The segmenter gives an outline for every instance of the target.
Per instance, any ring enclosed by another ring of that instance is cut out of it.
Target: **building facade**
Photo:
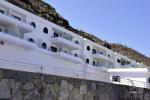
[[[33,14],[18,7],[11,4],[6,1],[2,0],[0,3],[0,67],[5,69],[9,69],[25,71],[34,72],[41,72],[45,74],[59,75],[62,76],[77,78],[92,80],[107,82],[111,82],[117,78],[112,76],[118,76],[115,71],[113,72],[109,71],[116,69],[120,73],[122,69],[140,69],[147,68],[142,64],[137,63],[136,61],[132,60],[125,56],[116,53],[111,50],[104,47],[92,41],[82,37],[66,29]],[[146,80],[149,76],[143,76]],[[119,74],[121,78],[125,75]],[[140,80],[140,81],[145,82],[147,81]],[[132,75],[127,78],[133,77]],[[137,77],[137,82],[139,79]],[[150,73],[148,72],[143,74]]]

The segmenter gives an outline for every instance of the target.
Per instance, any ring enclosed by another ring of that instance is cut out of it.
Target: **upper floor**
[[[111,68],[115,68],[122,67],[120,68],[133,67],[141,67],[141,65],[135,61],[130,59],[125,56],[116,53],[96,43],[82,37],[66,29],[44,19],[24,10],[5,1],[1,1],[0,4],[0,34],[5,34],[13,36],[28,42],[32,44],[34,44],[39,48],[44,51],[49,52],[56,57],[75,63],[81,64],[85,64],[88,66],[96,67],[101,68],[107,68],[105,69]]]

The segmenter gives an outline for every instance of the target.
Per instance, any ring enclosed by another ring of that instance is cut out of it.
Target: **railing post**
[[[40,70],[40,74],[44,73],[43,72],[43,67],[41,65]]]
[[[146,82],[144,82],[144,88],[146,88]]]

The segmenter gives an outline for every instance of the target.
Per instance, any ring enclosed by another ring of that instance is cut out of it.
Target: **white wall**
[[[113,76],[119,76],[121,80],[119,83],[120,84],[129,85],[139,87],[143,87],[150,88],[148,84],[149,84],[148,81],[149,76],[150,78],[150,74],[147,68],[119,68],[115,69],[110,69],[109,68],[108,73],[110,73],[112,79]]]
[[[10,43],[6,43],[5,45],[0,45],[0,58],[2,59],[6,59],[15,61],[28,63],[40,65],[44,66],[45,70],[44,69],[45,73],[53,74],[52,73],[60,75],[64,74],[68,76],[84,78],[79,74],[82,74],[86,79],[110,82],[109,78],[110,78],[108,74],[121,76],[121,78],[125,79],[127,78],[144,82],[148,81],[145,79],[150,76],[149,75],[149,74],[142,73],[134,71],[131,73],[121,73],[120,70],[119,70],[112,72],[107,73],[106,71],[93,67],[88,67],[90,66],[84,63],[80,64],[76,64],[66,60],[53,56],[52,56],[50,52],[42,49],[37,48],[31,49],[26,49]],[[113,51],[107,49],[87,39],[84,39],[80,36],[66,29],[48,21],[42,18],[32,14],[18,7],[6,2],[7,1],[1,1],[0,4],[4,5],[9,8],[13,10],[17,10],[17,12],[12,12],[12,13],[17,15],[26,19],[26,23],[30,24],[31,22],[35,22],[36,26],[35,30],[33,32],[29,33],[25,33],[25,35],[24,39],[26,39],[30,37],[34,39],[36,41],[36,45],[40,47],[43,42],[47,43],[47,47],[50,48],[51,44],[52,45],[50,41],[53,34],[54,33],[53,28],[60,30],[74,37],[74,40],[78,40],[82,46],[82,50],[75,50],[71,51],[74,53],[78,53],[83,56],[82,57],[84,61],[88,58],[90,61],[91,66],[93,61],[92,52],[93,46],[97,46],[97,47],[102,49],[105,50],[107,55],[109,54],[112,55],[112,58],[116,64],[114,67],[119,67],[121,66],[117,64],[117,57],[121,57],[118,55],[114,55]],[[66,69],[68,70],[64,70],[58,71],[54,70],[54,72],[50,72],[53,67],[55,68]],[[48,30],[48,34],[43,33],[43,27],[47,27],[49,31]],[[90,51],[87,50],[87,46],[90,46]],[[5,65],[1,65],[2,68]],[[67,73],[63,72],[67,71]],[[74,75],[76,76],[72,76],[72,74]]]
[[[33,72],[39,70],[40,70],[39,67],[43,67],[44,69],[44,73],[48,74],[64,76],[70,77],[81,78],[91,80],[104,81],[109,82],[108,78],[109,76],[106,72],[100,71],[102,70],[97,71],[97,69],[93,69],[89,68],[88,67],[81,64],[70,63],[72,62],[65,60],[64,60],[60,58],[55,57],[50,54],[49,55],[35,49],[34,50],[30,49],[26,49],[19,46],[14,45],[7,43],[4,44],[6,45],[0,45],[0,67],[3,68],[12,68],[17,69],[18,67],[22,69],[20,70],[27,71],[25,70],[30,69],[29,71]],[[31,68],[31,66],[27,64],[26,67],[23,63],[23,66],[22,63],[19,65],[13,65],[13,64],[9,62],[8,64],[4,63],[1,63],[1,59],[8,60],[9,60],[12,62],[20,62],[32,64],[34,64],[38,65]]]

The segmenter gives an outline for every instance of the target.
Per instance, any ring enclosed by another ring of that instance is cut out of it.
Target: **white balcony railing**
[[[20,46],[27,49],[32,49],[37,48],[37,45],[22,39],[18,37],[12,36],[8,34],[1,32],[0,33],[0,40],[3,41],[7,42],[7,43],[15,45]]]
[[[81,49],[81,44],[80,46],[79,42],[75,42],[71,39],[64,38],[63,36],[54,37],[54,35],[51,39],[51,42],[57,45],[63,46],[62,45],[70,49],[75,50],[73,49],[77,50],[75,49]]]
[[[9,25],[7,26],[12,25],[16,25],[19,29],[25,33],[26,33],[30,32],[34,30],[33,26],[29,25],[31,24],[26,23],[26,19],[20,19],[8,14],[6,14],[0,13],[0,23],[2,24]]]
[[[56,57],[58,57],[64,59],[68,61],[70,61],[74,63],[80,63],[80,65],[83,61],[81,57],[82,56],[77,55],[73,55],[72,53],[65,52],[61,50],[60,51],[54,52],[52,52],[52,55]]]
[[[104,54],[100,53],[92,53],[93,58],[98,59],[106,60],[107,61],[113,62],[113,59],[110,57]]]
[[[98,70],[96,71],[101,71],[99,70],[103,71],[107,71],[108,69],[109,68],[105,65],[102,65],[98,64],[100,65],[95,64],[97,65],[85,64],[90,68],[92,68]]]
[[[77,70],[73,69],[66,68],[63,66],[50,66],[40,65],[24,62],[15,61],[6,59],[1,59],[0,57],[0,68],[3,69],[7,69],[20,71],[31,72],[45,74],[60,76],[75,78],[81,79],[90,80],[100,81],[109,82],[109,75],[102,73],[97,73],[85,71],[80,70],[76,69]]]

